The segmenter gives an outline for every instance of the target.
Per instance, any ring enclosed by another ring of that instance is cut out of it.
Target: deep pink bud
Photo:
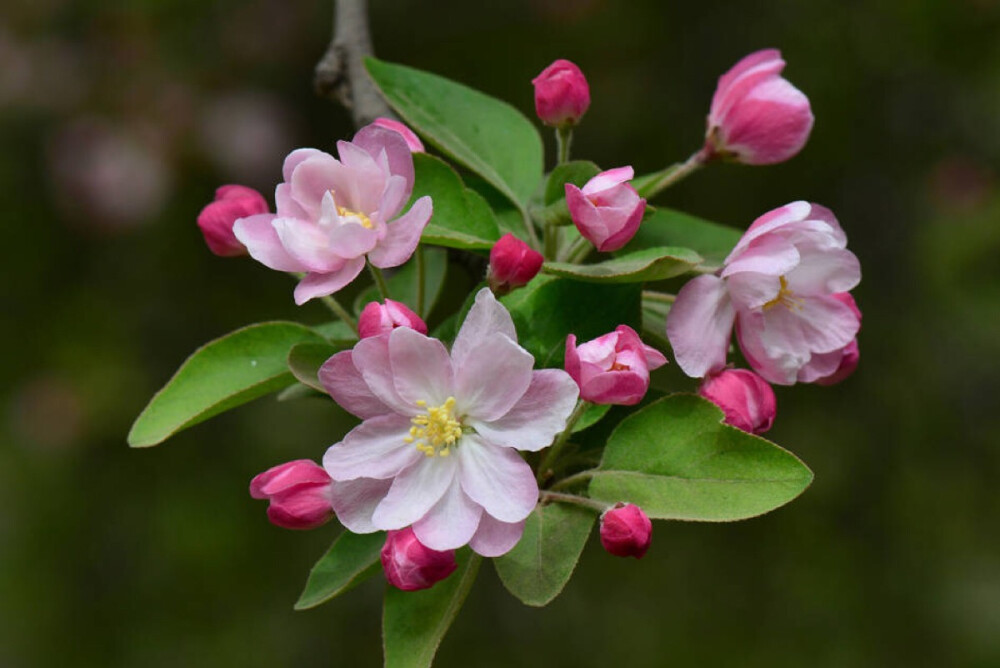
[[[600,404],[634,405],[642,399],[649,387],[649,371],[660,367],[667,361],[664,355],[657,350],[644,344],[634,330],[625,325],[621,325],[613,332],[577,346],[575,333],[567,337],[565,353],[565,369],[580,387],[580,399]]]
[[[412,153],[425,152],[425,148],[422,142],[412,130],[404,124],[398,121],[382,117],[378,117],[371,124],[378,126],[397,132],[402,136],[411,152]]]
[[[496,242],[490,252],[490,262],[488,274],[488,281],[493,291],[503,293],[526,284],[537,275],[544,261],[543,256],[512,234],[507,233]]]
[[[324,469],[313,461],[304,459],[287,462],[274,467],[254,477],[250,484],[250,494],[254,499],[270,499],[267,515],[270,521],[277,526],[290,529],[311,529],[322,525],[334,516],[330,496],[331,479]]]
[[[838,366],[834,372],[815,381],[818,385],[828,386],[841,382],[853,374],[860,362],[860,353],[857,338],[856,338],[838,352],[840,358]],[[830,295],[847,306],[854,312],[859,322],[863,319],[861,312],[852,296],[847,292]]]
[[[532,80],[535,90],[535,106],[538,117],[547,125],[554,127],[563,127],[576,125],[587,110],[590,104],[590,93],[588,83],[581,70],[573,63],[567,60],[561,59],[555,61]]]
[[[363,310],[359,318],[358,326],[359,336],[362,339],[392,331],[397,327],[408,327],[426,335],[428,331],[427,325],[419,316],[404,304],[387,298],[384,305],[371,301]]]
[[[615,556],[642,558],[651,544],[652,525],[650,520],[641,508],[633,504],[618,503],[614,508],[608,510],[601,516],[600,537],[601,542],[606,551]]]
[[[776,413],[776,399],[771,386],[762,378],[754,372],[743,369],[727,369],[717,374],[706,377],[699,388],[698,393],[721,408],[725,415],[724,422],[749,433],[762,434],[771,429]]]
[[[786,65],[777,49],[766,49],[748,55],[720,78],[712,101],[707,123],[706,150],[709,154],[733,158],[746,164],[758,165],[778,163],[791,158],[800,151],[808,139],[814,120],[808,97],[779,75]]]
[[[429,548],[420,543],[411,527],[400,530],[389,531],[380,556],[386,578],[390,584],[404,591],[414,591],[428,588],[449,576],[457,567],[454,550],[436,551]]]
[[[225,257],[233,257],[247,254],[247,248],[233,235],[233,226],[236,220],[253,215],[269,212],[268,204],[262,195],[254,189],[239,185],[223,185],[216,190],[215,200],[203,208],[197,219],[197,223],[203,234],[207,245],[214,254]]]
[[[631,166],[625,166],[600,173],[585,184],[582,189],[570,183],[565,184],[566,201],[573,221],[582,236],[592,243],[600,252],[608,252],[620,249],[634,236],[643,218],[646,202],[627,181],[633,179],[634,171]]]

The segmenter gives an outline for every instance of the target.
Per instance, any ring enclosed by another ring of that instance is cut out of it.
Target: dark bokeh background
[[[810,96],[818,122],[801,156],[774,167],[715,166],[666,193],[661,202],[738,227],[794,198],[819,201],[837,212],[865,269],[857,300],[865,312],[861,370],[842,386],[782,388],[773,438],[812,465],[817,481],[798,501],[764,518],[731,525],[657,523],[653,550],[640,562],[612,559],[592,539],[572,584],[548,609],[526,609],[504,592],[488,564],[439,655],[441,666],[579,665],[897,666],[1000,666],[1000,260],[1000,31],[1000,4],[992,0],[680,2],[385,2],[372,7],[376,50],[383,58],[438,72],[509,101],[533,118],[530,79],[557,56],[575,60],[589,77],[594,100],[574,150],[608,167],[631,162],[641,174],[685,157],[698,146],[715,78],[750,50],[773,45],[785,52],[788,78]],[[196,345],[252,321],[273,318],[325,319],[320,305],[293,306],[290,281],[251,262],[215,258],[204,247],[193,220],[218,183],[241,182],[271,191],[285,153],[300,145],[326,147],[351,132],[346,112],[311,95],[311,69],[328,42],[331,3],[37,0],[4,7],[0,30],[0,198],[3,326],[0,330],[0,666],[379,666],[380,583],[375,581],[313,612],[291,612],[308,569],[331,541],[335,528],[295,534],[272,527],[245,491],[250,476],[282,460],[319,456],[343,429],[343,414],[326,402],[262,400],[185,432],[157,449],[129,451],[124,434],[146,401]]]

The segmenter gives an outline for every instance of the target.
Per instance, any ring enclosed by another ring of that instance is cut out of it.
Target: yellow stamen
[[[366,214],[360,212],[347,209],[344,207],[337,205],[337,211],[340,217],[350,217],[367,229],[373,229],[374,225],[370,219]],[[329,192],[336,201],[336,196],[335,191],[331,189]]]
[[[453,414],[456,401],[454,397],[448,397],[443,404],[426,408],[426,412],[411,418],[412,425],[407,436],[403,438],[405,443],[415,443],[416,449],[429,457],[438,456],[445,457],[449,456],[451,448],[461,436],[463,432],[461,421]],[[415,403],[422,408],[427,406],[427,401],[420,400]]]
[[[778,294],[774,298],[763,305],[762,309],[766,311],[780,304],[790,310],[801,309],[802,305],[800,300],[796,298],[794,293],[788,289],[788,284],[785,276],[779,277],[780,286]]]

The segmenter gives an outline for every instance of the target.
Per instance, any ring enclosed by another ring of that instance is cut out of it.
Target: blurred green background
[[[640,562],[612,558],[593,538],[567,591],[545,610],[527,609],[505,593],[488,564],[439,654],[440,666],[712,666],[1000,666],[1000,201],[1000,4],[994,0],[679,2],[544,1],[479,3],[374,1],[371,24],[379,57],[439,73],[509,101],[533,119],[531,78],[556,57],[577,61],[590,81],[594,101],[574,144],[574,153],[608,167],[631,163],[640,174],[684,158],[699,146],[716,78],[751,49],[779,47],[789,63],[786,76],[809,96],[818,121],[801,156],[774,167],[713,166],[666,193],[659,202],[742,228],[764,211],[798,198],[821,202],[836,211],[865,270],[856,296],[865,314],[860,371],[841,386],[781,388],[774,440],[801,456],[816,472],[816,482],[799,500],[765,517],[731,525],[656,523],[652,551]],[[5,5],[0,30],[0,209],[3,213],[0,495],[0,666],[378,666],[381,582],[375,580],[332,603],[302,614],[291,611],[311,563],[328,547],[336,528],[296,534],[273,527],[246,491],[250,477],[281,460],[319,456],[344,431],[344,414],[329,402],[263,400],[199,426],[152,450],[128,450],[124,435],[143,405],[195,346],[252,321],[287,317],[317,323],[327,318],[320,305],[293,306],[290,281],[250,261],[216,259],[205,248],[194,219],[217,185],[237,181],[271,192],[286,152],[303,144],[325,148],[352,132],[345,111],[311,94],[311,69],[327,46],[331,3],[39,0]]]

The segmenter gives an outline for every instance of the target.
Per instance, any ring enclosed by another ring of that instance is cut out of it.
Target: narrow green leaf
[[[545,191],[543,200],[545,205],[551,205],[565,198],[565,183],[572,183],[580,188],[601,171],[599,166],[590,161],[573,161],[556,166],[547,178]]]
[[[335,540],[329,549],[316,563],[311,570],[304,589],[294,607],[298,611],[315,607],[351,589],[379,571],[380,552],[385,541],[385,533],[355,534],[345,529]]]
[[[324,363],[341,348],[327,343],[310,343],[295,344],[288,353],[287,362],[288,368],[299,382],[320,392],[326,393],[325,389],[318,379],[317,373],[320,367]]]
[[[464,249],[490,249],[500,235],[494,214],[486,200],[477,192],[465,186],[460,176],[444,161],[426,154],[414,154],[415,181],[413,199],[427,195],[432,198],[434,211],[432,218],[422,234],[422,242]]]
[[[384,601],[383,624],[384,664],[386,668],[426,668],[431,666],[435,654],[445,634],[463,603],[476,577],[481,558],[466,548],[457,552],[458,568],[452,575],[428,589],[412,592],[405,592],[391,586],[387,587]]]
[[[703,259],[691,249],[676,247],[656,247],[639,250],[594,264],[581,264],[546,262],[542,270],[547,273],[576,279],[581,281],[607,283],[630,283],[662,280],[688,272],[701,263]]]
[[[425,285],[424,308],[421,317],[426,318],[430,313],[439,298],[444,283],[447,270],[447,251],[441,248],[423,246],[418,251],[424,253],[425,277]],[[387,278],[387,285],[391,299],[402,302],[417,312],[417,293],[418,287],[416,261],[415,256]],[[358,295],[354,303],[355,312],[359,313],[369,302],[382,300],[377,288],[373,286]]]
[[[512,201],[523,207],[542,180],[543,151],[541,138],[531,122],[515,108],[506,103],[463,85],[433,74],[368,58],[365,62],[367,70],[387,101],[412,128],[447,155],[484,178]]]
[[[651,518],[702,521],[733,521],[757,516],[781,506],[798,496],[812,481],[813,473],[793,454],[764,439],[722,424],[723,414],[714,404],[697,396],[676,394],[654,402],[623,420],[609,438],[600,469],[590,481],[590,497],[610,503],[622,501],[638,504]]]
[[[657,207],[643,221],[636,235],[623,250],[629,252],[647,248],[665,246],[677,246],[691,249],[703,257],[701,270],[706,271],[720,266],[743,234],[742,230],[712,222],[675,210],[663,207]]]
[[[508,553],[493,560],[496,570],[507,590],[527,605],[539,607],[547,605],[560,593],[570,578],[585,544],[596,516],[595,512],[578,506],[556,503],[537,507],[526,521],[524,533],[516,546]]]
[[[311,329],[293,322],[270,322],[248,326],[208,343],[194,352],[167,383],[152,399],[133,424],[127,439],[130,447],[144,447],[158,444],[177,432],[225,411],[292,384],[295,380],[285,364],[289,351],[296,343],[309,342],[324,343],[324,338]]]

